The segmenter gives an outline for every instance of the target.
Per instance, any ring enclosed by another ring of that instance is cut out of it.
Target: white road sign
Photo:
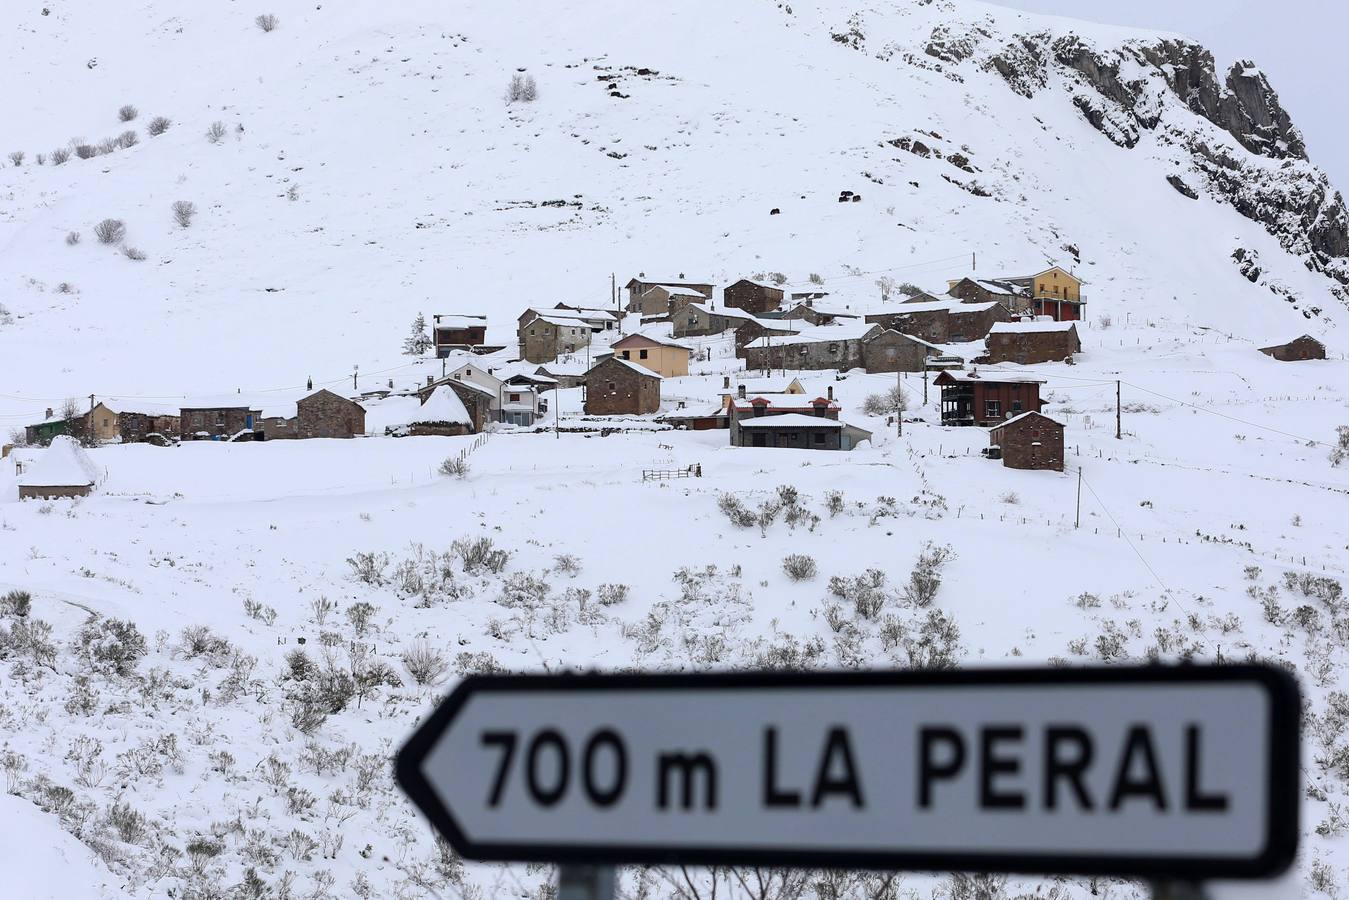
[[[1295,681],[1273,668],[1232,666],[865,673],[478,677],[466,679],[402,749],[398,764],[399,783],[461,854],[474,859],[606,863],[684,863],[985,870],[1181,877],[1265,877],[1289,866],[1297,845],[1299,699]]]

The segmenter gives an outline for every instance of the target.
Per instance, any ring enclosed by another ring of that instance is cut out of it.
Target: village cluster
[[[20,480],[20,498],[79,496],[89,493],[97,477],[78,445],[148,442],[164,446],[189,441],[265,441],[289,439],[479,434],[496,425],[529,429],[549,411],[549,391],[581,388],[586,419],[618,420],[646,417],[679,429],[728,431],[730,446],[848,451],[872,437],[870,431],[844,421],[832,387],[813,398],[789,371],[920,373],[940,392],[940,424],[989,428],[987,456],[1013,468],[1064,470],[1064,424],[1045,414],[1041,388],[1046,379],[1016,369],[1040,363],[1070,362],[1083,349],[1077,329],[1087,303],[1081,278],[1056,265],[1032,275],[986,279],[969,276],[951,279],[943,293],[929,293],[907,284],[885,292],[880,308],[855,309],[816,283],[793,287],[768,279],[741,279],[724,287],[718,306],[713,283],[632,277],[609,308],[568,305],[527,308],[517,319],[513,342],[482,314],[434,314],[427,337],[419,317],[416,343],[442,361],[441,374],[410,385],[361,390],[355,375],[350,393],[326,388],[194,398],[178,404],[90,398],[87,409],[48,410],[45,419],[24,429],[27,443],[52,447]],[[723,377],[720,396],[694,409],[684,400],[662,414],[663,385],[690,375],[690,361],[703,352],[688,341],[727,335],[746,373],[782,374],[780,383]],[[1324,358],[1325,346],[1310,336],[1260,350],[1281,361]]]

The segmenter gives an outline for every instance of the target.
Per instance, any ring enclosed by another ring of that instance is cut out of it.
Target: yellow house
[[[665,378],[688,375],[688,364],[691,351],[689,347],[673,341],[655,338],[645,334],[637,333],[623,338],[611,345],[612,354],[617,358],[631,362],[648,369]]]
[[[1083,281],[1057,265],[1026,279],[1018,279],[1029,286],[1034,314],[1051,316],[1058,321],[1072,321],[1081,320],[1084,301],[1081,289]]]
[[[119,416],[117,412],[106,407],[102,402],[98,402],[90,412],[86,414],[90,432],[93,439],[99,443],[107,443],[117,440],[119,436]]]

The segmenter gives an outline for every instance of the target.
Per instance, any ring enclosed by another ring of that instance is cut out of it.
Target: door
[[[766,435],[757,432],[752,435],[752,446],[757,447],[766,447]]]
[[[245,421],[245,429],[252,429],[254,424],[253,420],[253,416],[250,414],[246,414]]]

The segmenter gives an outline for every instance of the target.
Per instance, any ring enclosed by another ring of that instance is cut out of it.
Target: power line
[[[1210,413],[1229,420],[1254,428],[1261,429],[1306,443],[1310,443],[1331,449],[1335,448],[1331,444],[1280,430],[1269,426],[1263,425],[1238,418],[1205,406],[1201,406],[1171,397],[1130,382],[1125,381],[1129,386],[1169,401],[1198,410]]]
[[[1116,527],[1118,533],[1125,541],[1162,589],[1164,594],[1164,598],[1168,605],[1174,601],[1187,616],[1191,614],[1178,599],[1174,599],[1171,595],[1171,590],[1161,578],[1156,571],[1129,537],[1127,533],[1098,495],[1089,481],[1083,477],[1082,481],[1091,493],[1102,510]],[[1081,469],[1079,465],[1079,474],[1081,477]]]

